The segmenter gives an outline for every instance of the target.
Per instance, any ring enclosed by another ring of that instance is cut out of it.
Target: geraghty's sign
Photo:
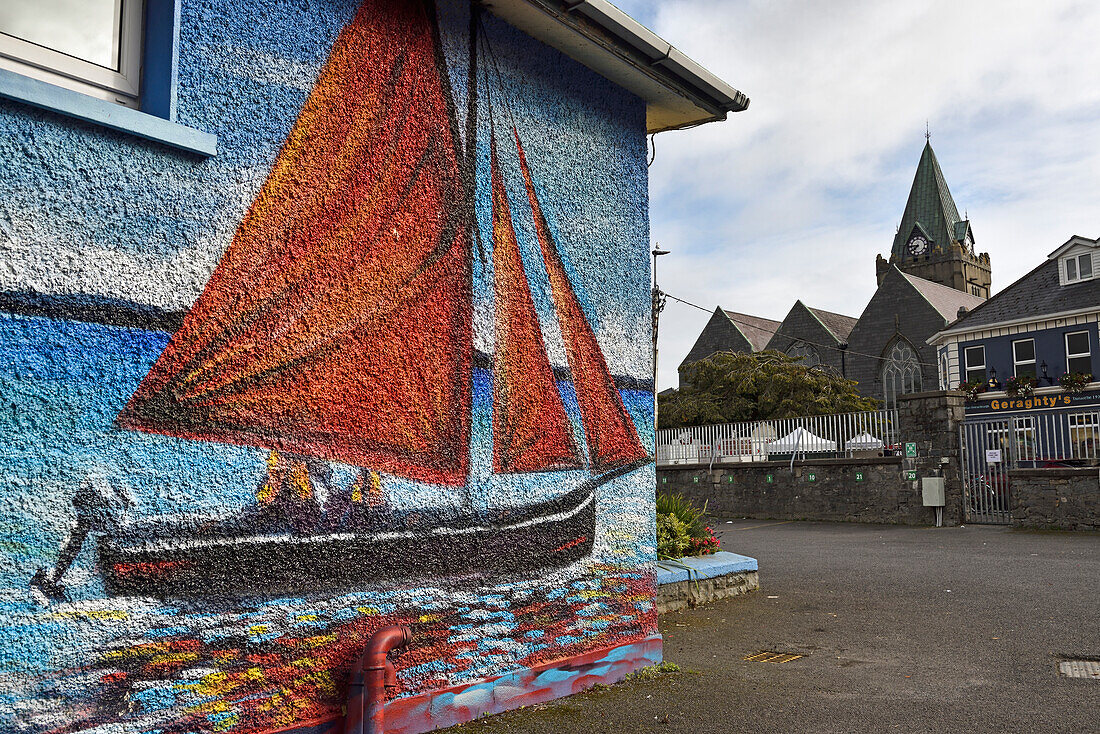
[[[1029,410],[1053,409],[1096,404],[1100,402],[1100,392],[1091,391],[1082,394],[1074,395],[1063,393],[1044,395],[1034,395],[1027,397],[1013,397],[995,398],[991,400],[980,400],[975,403],[971,403],[966,406],[967,413],[990,413]]]
[[[1066,394],[1051,395],[997,399],[990,401],[989,406],[991,410],[995,411],[1029,409],[1049,407],[1061,407],[1071,405],[1071,396]]]

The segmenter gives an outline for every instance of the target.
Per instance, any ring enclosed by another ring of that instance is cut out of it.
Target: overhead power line
[[[888,361],[888,358],[878,355],[873,355],[842,348],[835,345],[822,344],[810,341],[801,337],[778,331],[773,333],[813,346],[853,355],[865,357],[877,360],[881,362]],[[668,298],[708,313],[714,313],[712,310],[662,291],[663,295]],[[733,318],[723,309],[730,321],[737,325],[760,330],[759,326]],[[939,369],[938,365],[934,363],[928,363],[917,360],[914,364]]]

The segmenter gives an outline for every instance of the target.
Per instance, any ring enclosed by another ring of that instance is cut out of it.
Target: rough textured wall
[[[1097,468],[1054,468],[1050,469],[1020,469],[1009,471],[1012,526],[1018,527],[1075,530],[1100,530],[1100,483],[1097,478]]]
[[[397,664],[403,696],[640,640],[657,632],[653,605],[652,424],[648,330],[648,231],[643,102],[488,15],[479,29],[477,95],[470,101],[468,13],[466,3],[368,0],[364,3],[184,0],[181,25],[179,122],[217,134],[219,155],[204,159],[7,101],[0,103],[0,251],[0,338],[4,444],[0,451],[0,513],[3,517],[0,730],[269,731],[333,720],[341,712],[348,668],[373,630],[396,621],[413,625],[417,640]]]
[[[705,464],[695,467],[662,467],[658,469],[659,492],[682,493],[717,517],[831,521],[926,525],[935,522],[932,510],[923,506],[919,482],[905,481],[903,477],[903,460],[897,457],[847,460],[828,460],[797,462],[793,469],[785,462],[762,462],[749,465],[716,465],[710,472]]]

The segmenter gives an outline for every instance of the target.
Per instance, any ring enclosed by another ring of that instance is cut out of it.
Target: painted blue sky
[[[886,3],[743,0],[616,0],[617,5],[751,98],[750,108],[722,123],[658,135],[650,182],[653,238],[673,253],[660,260],[662,290],[712,309],[717,306],[781,320],[797,297],[809,305],[858,317],[875,288],[874,255],[888,253],[923,146],[926,118],[931,128],[932,143],[960,212],[970,214],[978,249],[992,255],[994,293],[1024,274],[1072,235],[1100,236],[1100,63],[1100,4],[1067,0]],[[659,388],[676,386],[676,370],[710,315],[671,301],[662,315]]]

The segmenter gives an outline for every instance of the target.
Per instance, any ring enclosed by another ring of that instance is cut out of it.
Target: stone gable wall
[[[945,326],[944,319],[911,284],[898,274],[888,274],[865,309],[849,337],[848,378],[858,382],[861,395],[882,399],[883,393],[881,374],[881,356],[889,343],[899,334],[911,343],[923,364],[921,371],[924,390],[936,389],[939,385],[936,364],[936,350],[925,341]]]

